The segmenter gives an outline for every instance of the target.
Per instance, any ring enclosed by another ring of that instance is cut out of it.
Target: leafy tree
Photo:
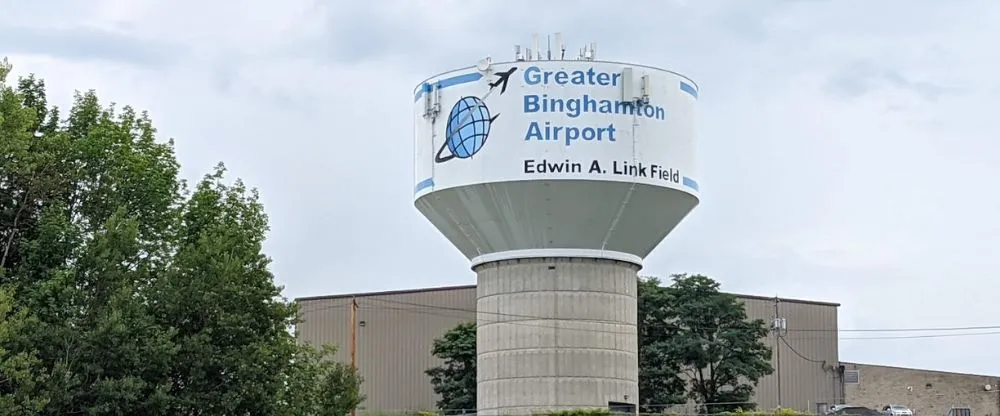
[[[318,416],[343,416],[361,404],[365,399],[360,390],[361,380],[357,371],[347,364],[325,359],[334,356],[336,347],[326,346],[316,349],[307,346],[300,349],[289,369],[289,385],[285,392],[295,392],[282,399],[288,409],[287,416],[309,415]]]
[[[293,305],[282,299],[261,248],[267,229],[267,218],[254,190],[246,188],[239,180],[227,185],[222,164],[189,192],[179,175],[172,142],[157,142],[150,117],[129,107],[101,106],[94,91],[76,94],[67,118],[61,119],[58,109],[48,107],[44,82],[29,75],[12,87],[5,81],[11,67],[4,60],[0,67],[0,318],[0,414],[163,415],[313,415],[344,414],[359,401],[357,374],[319,358],[307,347],[299,346],[288,330],[298,315]]]
[[[666,410],[656,405],[676,404],[685,402],[686,388],[685,380],[681,378],[681,364],[670,352],[678,334],[678,328],[670,322],[673,312],[672,296],[667,288],[662,286],[658,278],[639,278],[637,302],[638,306],[639,384],[640,405],[644,413],[658,413]]]
[[[753,408],[753,404],[731,404],[748,402],[758,381],[774,371],[770,363],[771,349],[761,340],[769,333],[763,320],[748,320],[744,307],[734,295],[719,292],[719,283],[706,276],[681,274],[673,276],[673,284],[666,288],[669,306],[663,314],[665,329],[671,333],[672,339],[658,351],[666,360],[680,365],[681,372],[688,378],[688,396],[704,406],[707,413],[714,413]]]
[[[316,400],[314,415],[319,416],[343,416],[360,405],[365,400],[365,396],[361,393],[361,379],[356,370],[346,364],[329,361],[320,362],[321,371],[319,395],[319,400]]]
[[[298,348],[287,328],[294,323],[295,312],[292,306],[279,298],[280,292],[267,268],[269,260],[259,252],[267,229],[267,221],[255,193],[248,191],[238,180],[233,187],[222,183],[224,169],[220,166],[200,183],[182,209],[177,248],[172,265],[152,286],[157,298],[151,306],[152,312],[163,327],[177,328],[175,339],[179,355],[187,358],[171,362],[169,369],[172,397],[168,405],[172,414],[274,414],[280,409],[276,396],[284,387],[284,370]]]
[[[476,409],[476,325],[473,321],[455,326],[433,342],[432,353],[435,357],[444,360],[443,365],[426,370],[426,374],[430,376],[434,392],[441,396],[436,405],[441,410]]]
[[[9,415],[35,415],[43,409],[46,403],[45,398],[34,393],[39,385],[44,382],[46,376],[42,373],[38,360],[32,351],[22,351],[17,353],[7,350],[2,346],[22,335],[24,331],[32,322],[24,310],[15,310],[13,298],[8,290],[0,289],[0,414]]]
[[[47,109],[44,82],[33,77],[21,78],[16,89],[4,85],[0,97],[0,156],[0,236],[3,242],[0,263],[4,282],[12,288],[16,305],[36,318],[31,331],[9,340],[4,347],[12,351],[33,352],[49,377],[35,391],[45,403],[44,414],[164,414],[155,407],[166,389],[164,363],[171,359],[172,328],[158,326],[148,311],[149,286],[168,251],[164,237],[175,217],[171,208],[178,196],[177,166],[170,145],[155,142],[150,121],[127,107],[119,112],[112,107],[102,108],[93,92],[76,95],[68,120],[60,121],[56,109]]]

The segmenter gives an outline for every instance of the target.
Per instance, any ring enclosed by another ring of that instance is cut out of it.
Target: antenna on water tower
[[[532,60],[541,60],[540,45],[539,37],[538,33],[534,33],[533,36],[533,55]]]
[[[562,34],[561,32],[555,32],[555,40],[557,49],[559,52],[559,60],[565,59],[565,55],[566,49],[563,43]]]

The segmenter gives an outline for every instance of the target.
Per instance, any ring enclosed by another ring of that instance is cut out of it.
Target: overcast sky
[[[1000,176],[1000,48],[1000,1],[950,0],[724,1],[682,0],[554,2],[531,1],[165,0],[0,0],[0,54],[9,56],[17,74],[34,72],[46,79],[52,102],[66,105],[74,89],[96,89],[103,100],[149,110],[163,138],[173,137],[185,177],[196,180],[219,161],[261,191],[273,227],[266,248],[288,297],[475,283],[467,261],[412,207],[412,89],[427,76],[473,63],[488,54],[500,61],[512,57],[514,43],[529,44],[532,32],[563,32],[570,50],[597,41],[599,58],[637,62],[673,69],[696,80],[701,88],[698,104],[700,205],[646,260],[644,274],[703,273],[719,279],[726,291],[839,302],[841,329],[999,325],[1000,201],[996,179]],[[842,341],[843,360],[1000,375],[994,351],[1000,334],[940,338]],[[920,335],[843,332],[841,337]]]

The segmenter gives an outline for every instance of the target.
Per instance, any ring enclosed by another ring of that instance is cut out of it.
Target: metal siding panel
[[[299,312],[303,322],[299,323],[296,328],[300,342],[305,341],[315,345],[330,344],[339,346],[335,359],[339,361],[349,362],[349,355],[350,325],[349,321],[350,307],[350,299],[322,299],[299,303]]]
[[[789,345],[782,345],[782,360],[788,371],[782,374],[789,374],[788,383],[783,380],[783,390],[787,385],[790,393],[784,397],[784,405],[801,410],[816,412],[816,403],[829,403],[834,400],[835,371],[838,364],[836,349],[829,347],[834,344],[837,337],[834,317],[831,321],[828,310],[832,308],[790,303],[781,305],[785,307],[782,313],[789,318],[787,341]]]
[[[432,410],[436,408],[437,397],[434,393],[425,370],[441,363],[430,354],[433,340],[459,323],[475,320],[475,288],[440,290],[398,294],[357,297],[359,306],[358,320],[366,323],[357,330],[357,361],[360,374],[364,378],[363,391],[368,397],[362,408],[381,411]],[[349,363],[350,335],[350,298],[331,300],[307,300],[300,303],[304,322],[299,325],[299,338],[315,344],[334,343],[340,346],[336,359]]]
[[[753,398],[759,408],[772,408],[776,406],[776,379],[774,375],[770,375],[761,379],[758,384]],[[742,298],[748,319],[762,319],[769,326],[774,314],[773,307],[773,302],[755,298]],[[774,351],[775,347],[775,340],[773,336],[769,336],[762,341]]]
[[[780,366],[774,361],[778,354],[773,354],[772,362],[777,372],[779,367],[781,372],[781,406],[815,413],[817,403],[835,403],[838,387],[835,370],[838,362],[837,347],[837,310],[836,306],[784,301],[779,303],[779,314],[786,319],[788,329],[785,339],[792,348],[804,357],[813,360],[825,360],[826,364],[812,362],[800,357],[773,336],[768,337],[763,341],[777,353],[780,347]],[[755,391],[755,399],[759,408],[768,409],[778,406],[777,373],[761,379]],[[742,298],[749,319],[763,319],[769,326],[774,314],[774,301],[755,298]]]
[[[361,375],[366,379],[362,389],[368,398],[363,407],[370,410],[389,411],[434,409],[437,398],[424,371],[441,363],[430,354],[433,340],[458,323],[475,320],[476,290],[473,286],[463,288],[394,294],[359,296],[359,321],[366,321],[366,326],[358,329],[358,362]],[[837,366],[837,306],[786,301],[780,304],[780,312],[787,320],[789,331],[786,339],[802,356],[826,361],[833,366]],[[781,361],[782,377],[782,401],[784,406],[815,412],[816,402],[837,403],[840,395],[837,381],[830,372],[824,372],[817,363],[806,362],[782,345]],[[340,346],[336,359],[345,362],[349,362],[350,322],[350,298],[309,299],[299,302],[303,321],[297,327],[299,339],[315,344],[330,343]],[[762,319],[769,324],[774,312],[774,301],[755,297],[742,298],[749,319]],[[761,380],[754,394],[759,408],[776,408],[776,376],[772,374]],[[765,341],[772,349],[776,348],[775,337],[769,336]]]

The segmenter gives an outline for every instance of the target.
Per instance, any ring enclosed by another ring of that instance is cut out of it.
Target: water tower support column
[[[478,323],[477,349],[478,359],[477,407],[479,415],[514,414],[523,415],[541,411],[587,408],[607,408],[610,402],[636,403],[638,398],[637,317],[637,272],[641,267],[632,262],[605,259],[562,257],[545,257],[494,261],[475,265],[478,283],[477,319]]]

